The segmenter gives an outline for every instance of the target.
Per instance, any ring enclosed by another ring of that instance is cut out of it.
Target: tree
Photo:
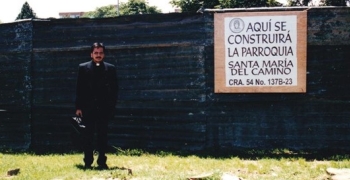
[[[325,5],[328,6],[346,6],[346,4],[347,0],[325,0]]]
[[[288,0],[287,2],[289,6],[307,6],[310,0]]]
[[[271,7],[277,7],[282,6],[284,5],[276,0],[268,0],[267,3],[268,6]]]
[[[266,7],[267,5],[267,0],[220,0],[221,6],[224,8],[240,8],[257,7]]]
[[[119,10],[121,15],[127,15],[146,14],[154,14],[161,13],[161,10],[157,9],[157,7],[155,6],[149,6],[147,2],[144,0],[130,0],[126,3],[121,3],[120,6]]]
[[[173,6],[178,7],[182,9],[182,12],[197,12],[198,9],[203,8],[212,8],[210,9],[217,8],[239,8],[260,7],[268,7],[277,6],[281,6],[283,5],[275,0],[171,0],[170,2]]]
[[[107,6],[105,6],[97,8],[96,9],[95,11],[92,11],[84,13],[82,17],[96,18],[111,17],[116,17],[117,15],[117,11],[115,6],[111,5]]]
[[[321,0],[319,1],[323,2],[325,6],[346,6],[346,3],[350,1],[348,0]],[[288,5],[291,6],[308,6],[308,5],[311,0],[288,0]]]
[[[25,2],[22,7],[21,11],[18,15],[16,19],[16,20],[20,19],[24,19],[37,18],[36,14],[34,12],[27,2]]]
[[[270,7],[281,6],[283,5],[275,0],[220,0],[221,7],[224,8],[242,8],[259,7]]]
[[[219,6],[220,5],[219,0],[171,0],[170,3],[172,6],[181,8],[181,11],[184,12],[196,12],[201,8],[214,8]]]
[[[161,11],[154,6],[149,6],[145,0],[130,0],[126,3],[122,3],[120,4],[119,13],[121,15],[126,15],[145,14],[150,14],[161,13]],[[108,5],[110,6],[105,6],[97,8],[96,9],[95,11],[86,12],[82,17],[97,18],[111,17],[115,17],[119,15],[118,14],[116,7],[113,5]]]

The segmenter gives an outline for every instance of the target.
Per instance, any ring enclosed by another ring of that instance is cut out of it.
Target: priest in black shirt
[[[76,115],[83,117],[83,122],[86,127],[82,134],[83,138],[84,158],[85,168],[90,169],[94,160],[93,153],[94,149],[93,142],[95,132],[97,135],[96,149],[98,152],[98,158],[97,160],[98,168],[103,169],[108,169],[106,162],[107,160],[106,153],[108,145],[107,135],[108,127],[108,120],[113,118],[117,97],[117,86],[116,69],[114,65],[104,62],[105,53],[105,46],[101,43],[94,43],[91,47],[91,56],[92,60],[79,65],[76,94]]]

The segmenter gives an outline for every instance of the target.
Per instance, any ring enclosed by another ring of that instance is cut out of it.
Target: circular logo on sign
[[[243,20],[239,18],[235,18],[231,20],[229,24],[229,26],[230,30],[234,33],[241,33],[239,32],[243,31],[245,25]]]

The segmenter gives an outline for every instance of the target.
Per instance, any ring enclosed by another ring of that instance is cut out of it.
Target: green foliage
[[[324,6],[346,6],[346,3],[349,2],[350,2],[349,0],[321,0],[321,2],[324,2]],[[311,0],[288,0],[288,5],[291,6],[307,6],[308,4]]]
[[[119,147],[117,147],[113,146],[113,147],[116,151],[117,156],[118,155],[131,156],[136,156],[149,155],[152,153],[143,150],[141,149],[124,149],[124,150]],[[164,151],[157,151],[155,154],[157,155],[155,156],[164,157],[173,155],[173,153]]]
[[[269,7],[279,6],[283,5],[275,0],[220,0],[221,7],[226,8],[242,8],[259,7]]]
[[[157,9],[157,7],[153,6],[149,6],[145,0],[130,0],[126,3],[121,3],[119,9],[119,14],[122,15],[126,15],[147,14],[152,14],[161,13],[161,10]],[[95,11],[86,12],[82,17],[97,18],[113,17],[117,17],[118,13],[117,8],[113,5],[108,5],[110,6],[105,6],[97,8],[96,9]]]
[[[274,7],[283,6],[283,4],[275,0],[268,0],[267,3],[268,6],[270,7]]]
[[[96,9],[95,11],[86,12],[82,17],[96,18],[111,17],[116,17],[117,15],[117,9],[112,5],[108,5],[110,6],[105,6],[97,8]]]
[[[257,7],[266,7],[267,5],[267,1],[265,0],[220,0],[220,3],[223,8],[240,8]]]
[[[171,0],[170,3],[172,6],[181,8],[181,11],[184,12],[195,12],[202,7],[205,8],[215,8],[220,6],[219,0]]]
[[[119,12],[120,10],[120,15],[128,15],[147,14],[156,14],[161,13],[161,10],[157,9],[157,7],[153,6],[149,6],[147,2],[144,0],[130,0],[126,3],[121,3],[120,5]]]
[[[275,0],[171,0],[170,2],[173,6],[181,8],[182,12],[197,12],[198,9],[203,8],[213,9],[216,8],[239,8],[260,7],[265,7],[282,6],[282,4]]]
[[[182,12],[196,12],[201,8],[213,9],[218,8],[239,8],[262,7],[276,7],[284,5],[280,3],[276,0],[171,0],[169,3],[175,7],[177,7],[181,8]],[[329,6],[346,6],[346,2],[350,2],[350,0],[320,0],[324,2],[324,5]],[[311,0],[287,0],[287,4],[290,6],[307,6]]]
[[[325,0],[325,5],[328,6],[346,6],[346,1],[348,0]]]
[[[128,149],[124,150],[118,147],[112,146],[115,148],[116,152],[117,155],[132,156],[139,156],[143,155],[148,154],[148,153],[140,149]]]
[[[308,4],[311,0],[289,0],[287,1],[289,6],[307,6]]]
[[[18,15],[16,19],[16,20],[20,19],[24,19],[37,18],[36,14],[34,12],[30,6],[29,6],[28,2],[25,2],[22,7],[21,11]]]

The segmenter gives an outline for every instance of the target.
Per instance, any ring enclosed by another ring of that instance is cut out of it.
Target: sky
[[[0,21],[3,23],[13,22],[16,18],[20,12],[23,5],[26,1],[30,4],[29,5],[39,18],[48,18],[52,17],[57,18],[59,17],[59,12],[81,12],[94,11],[96,8],[109,5],[114,5],[118,4],[118,0],[6,0],[0,7]],[[170,0],[147,0],[150,6],[155,6],[159,9],[164,13],[174,12],[174,8],[169,4]],[[126,2],[129,0],[119,0],[119,3]],[[287,0],[277,0],[283,3]]]
[[[2,23],[13,22],[19,14],[24,3],[27,1],[29,5],[39,18],[47,18],[52,17],[59,18],[59,12],[79,12],[94,11],[98,7],[110,5],[114,5],[118,4],[118,0],[8,0],[3,2],[0,8],[0,20]],[[164,13],[174,12],[174,9],[169,3],[170,0],[146,0],[150,6],[157,6],[157,8],[162,10],[163,14]],[[119,0],[119,3],[126,2],[128,0]]]

